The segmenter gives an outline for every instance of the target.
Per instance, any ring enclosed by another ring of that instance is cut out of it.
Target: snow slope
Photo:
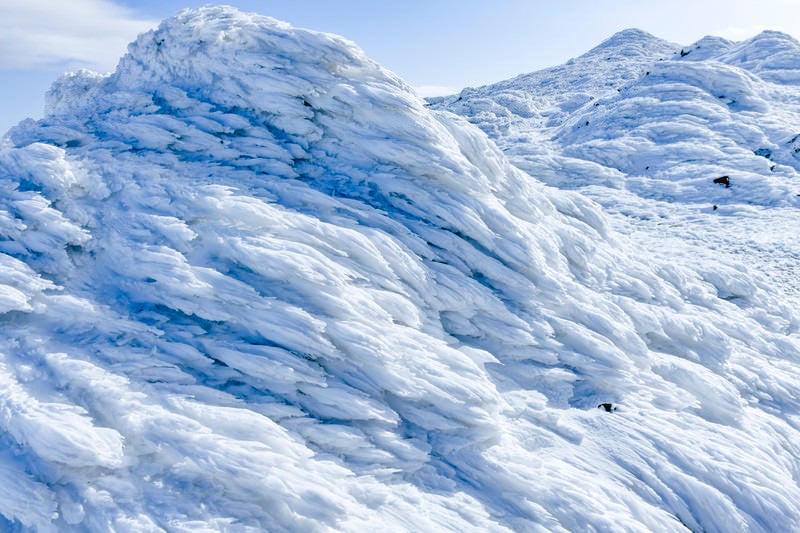
[[[800,43],[780,32],[768,31],[739,44],[709,36],[688,47],[673,46],[639,30],[627,30],[613,36],[592,51],[565,64],[489,86],[461,91],[461,95],[433,100],[432,107],[448,109],[468,118],[491,136],[516,165],[549,184],[568,189],[577,189],[605,207],[618,231],[633,233],[638,246],[655,256],[664,252],[664,241],[675,244],[667,248],[667,256],[684,256],[688,262],[745,262],[777,291],[797,304],[797,263],[800,253],[794,237],[800,203]],[[535,113],[523,113],[519,109],[536,109]]]
[[[351,42],[226,8],[184,11],[136,41],[110,77],[83,72],[62,77],[49,92],[46,119],[21,123],[7,135],[0,150],[0,320],[0,526],[9,531],[620,531],[792,531],[800,518],[799,318],[768,283],[733,264],[676,264],[669,258],[641,256],[633,235],[618,234],[599,205],[576,193],[552,188],[517,169],[479,129],[449,113],[430,109],[403,82],[371,61]]]

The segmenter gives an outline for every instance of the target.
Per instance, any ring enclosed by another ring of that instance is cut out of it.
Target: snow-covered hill
[[[675,264],[674,256],[641,254],[635,237],[584,195],[547,186],[516,168],[479,129],[445,111],[433,111],[400,80],[371,61],[353,43],[223,7],[184,12],[134,42],[115,73],[105,78],[85,71],[59,79],[49,94],[47,118],[22,123],[8,134],[0,151],[0,320],[0,527],[12,531],[580,531],[792,531],[800,517],[800,345],[798,317],[768,282],[730,262]],[[522,127],[538,135],[550,157],[579,158],[556,151],[557,134],[579,135],[569,121],[591,110],[577,98],[562,102],[563,119],[537,112]],[[672,46],[628,31],[625,53],[639,59]],[[605,82],[599,73],[583,87],[566,77],[560,82],[586,93]],[[635,77],[635,65],[620,62],[613,85]]]
[[[779,32],[765,32],[748,41],[736,43],[708,37],[684,49],[635,30],[625,30],[568,64],[477,89],[466,89],[458,96],[433,99],[435,107],[445,107],[476,122],[520,165],[549,183],[570,188],[601,184],[623,187],[643,197],[673,201],[722,204],[742,202],[760,205],[798,205],[798,136],[800,129],[800,43]],[[724,191],[713,184],[713,179],[727,175],[734,190]]]
[[[780,32],[768,31],[740,44],[709,36],[688,47],[673,46],[639,30],[626,30],[613,36],[592,51],[563,65],[481,88],[464,90],[460,95],[432,100],[432,107],[448,109],[466,117],[489,134],[516,165],[549,184],[568,189],[578,189],[621,218],[614,223],[616,230],[636,233],[637,245],[654,256],[663,253],[665,240],[676,244],[667,248],[667,256],[683,255],[689,248],[688,261],[715,262],[727,256],[732,262],[746,262],[775,282],[775,289],[791,299],[798,295],[796,266],[800,253],[796,237],[800,197],[800,43]]]

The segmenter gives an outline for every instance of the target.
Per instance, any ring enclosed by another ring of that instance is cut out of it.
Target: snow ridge
[[[0,152],[0,179],[7,194],[0,198],[0,423],[4,453],[0,453],[0,525],[12,531],[314,531],[721,530],[790,530],[800,515],[798,475],[798,318],[771,292],[772,286],[731,264],[698,269],[640,256],[631,237],[614,232],[600,207],[580,194],[548,188],[512,164],[482,132],[449,112],[431,110],[404,83],[340,37],[303,30],[227,7],[184,11],[136,41],[110,77],[81,72],[61,78],[49,93],[47,118],[23,123],[10,132]],[[673,50],[671,45],[627,31],[594,50]]]

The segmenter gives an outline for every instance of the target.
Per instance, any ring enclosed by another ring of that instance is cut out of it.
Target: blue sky
[[[740,41],[769,27],[800,37],[800,0],[565,0],[544,2],[531,0],[227,0],[227,4],[282,19],[298,26],[338,33],[356,42],[373,58],[427,94],[443,87],[457,89],[489,83],[563,62],[583,53],[622,28],[636,27],[680,44],[689,44],[710,33]],[[54,79],[64,71],[86,68],[103,72],[112,70],[128,43],[138,34],[185,7],[197,7],[209,2],[185,0],[1,0],[0,5],[0,133],[24,117],[41,117],[45,92]]]

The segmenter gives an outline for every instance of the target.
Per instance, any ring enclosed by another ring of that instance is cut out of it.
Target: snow
[[[224,8],[186,10],[133,42],[114,74],[72,73],[53,84],[44,120],[23,122],[7,134],[0,155],[0,319],[0,440],[0,527],[13,531],[577,531],[792,531],[800,515],[799,322],[791,289],[797,248],[778,228],[794,228],[796,90],[791,84],[795,42],[777,33],[739,44],[710,38],[682,56],[679,47],[634,30],[623,32],[565,66],[427,102],[347,40]],[[726,173],[732,178],[728,189],[710,181]]]

